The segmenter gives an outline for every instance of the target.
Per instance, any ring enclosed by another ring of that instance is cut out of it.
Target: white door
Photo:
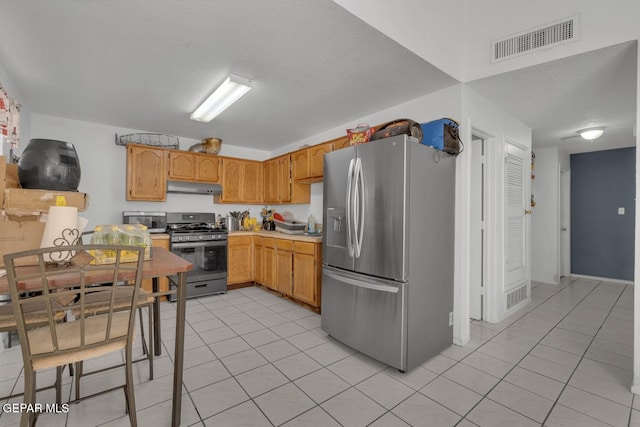
[[[531,159],[529,150],[514,141],[506,139],[505,144],[505,277],[505,307],[507,311],[527,299],[529,294],[530,272],[529,263],[530,259],[529,238],[530,234],[529,230],[530,224],[528,213],[530,213],[530,201],[526,199],[530,193],[530,169]]]
[[[472,319],[483,320],[484,273],[485,253],[484,249],[485,233],[485,187],[486,183],[485,166],[485,142],[481,137],[472,136],[471,151],[470,226],[470,273],[469,296],[469,314]]]

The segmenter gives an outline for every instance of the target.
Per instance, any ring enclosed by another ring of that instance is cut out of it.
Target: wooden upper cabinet
[[[127,177],[126,200],[155,201],[162,201],[166,200],[166,182],[167,178],[166,157],[167,150],[154,147],[142,145],[129,144],[127,147]]]
[[[218,156],[209,154],[199,154],[196,158],[197,162],[196,165],[196,178],[198,181],[216,183],[220,182],[220,175],[219,171],[220,159]]]
[[[309,178],[318,178],[322,179],[324,171],[323,172],[324,160],[324,154],[328,153],[333,151],[333,142],[328,142],[316,145],[309,148]]]
[[[294,181],[298,181],[306,179],[309,177],[309,148],[305,148],[300,150],[296,151],[291,154],[292,158],[292,176]]]
[[[262,163],[257,161],[244,160],[224,157],[222,160],[222,184],[223,190],[221,195],[215,197],[216,202],[227,203],[262,203],[262,194],[263,190],[262,185],[263,180]]]
[[[252,161],[244,161],[242,166],[241,175],[241,199],[243,203],[262,203],[263,197],[262,198],[263,190],[263,167],[262,162]]]
[[[243,161],[239,159],[223,158],[222,161],[222,182],[223,190],[219,200],[222,202],[240,202],[241,190],[241,174]]]
[[[172,150],[168,152],[168,161],[169,165],[168,175],[169,179],[178,180],[195,181],[196,177],[196,153],[187,151]]]
[[[292,154],[287,154],[264,162],[264,202],[272,204],[287,203],[310,203],[310,189],[308,184],[303,184],[292,182]]]
[[[342,136],[344,137],[337,138],[331,141],[333,144],[333,150],[338,150],[349,146],[349,143],[348,136]]]
[[[206,154],[184,151],[173,150],[168,152],[168,168],[169,166],[168,176],[170,180],[192,181],[217,183],[219,180],[219,165],[220,161],[218,156]]]
[[[278,203],[278,186],[277,173],[278,159],[273,159],[264,162],[263,171],[263,183],[264,191],[263,198],[265,203]]]
[[[311,183],[316,182],[322,182],[323,176],[324,154],[333,151],[333,141],[329,141],[324,143],[305,148],[297,151],[292,154],[293,162],[293,180],[297,182]]]

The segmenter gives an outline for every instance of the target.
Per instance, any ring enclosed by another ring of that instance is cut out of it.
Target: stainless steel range
[[[187,298],[227,292],[227,231],[215,226],[215,213],[172,213],[168,212],[166,217],[167,223],[167,232],[170,236],[170,251],[189,261],[193,264],[193,268],[187,275]],[[175,301],[175,294],[169,299]]]

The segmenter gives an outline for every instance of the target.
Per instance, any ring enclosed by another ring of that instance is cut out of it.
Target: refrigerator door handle
[[[393,286],[389,286],[367,282],[354,279],[338,273],[325,267],[324,272],[327,276],[339,281],[355,286],[372,290],[379,291],[396,294],[398,293],[400,288]]]
[[[349,165],[347,180],[346,203],[346,223],[347,245],[348,253],[350,257],[354,257],[354,244],[352,241],[352,187],[354,170],[355,164],[355,160],[351,158]]]
[[[355,161],[354,173],[353,194],[353,222],[354,250],[354,254],[355,258],[358,258],[360,254],[359,249],[358,237],[359,238],[358,232],[359,228],[360,218],[358,183],[360,176],[359,174],[360,158],[356,158]]]
[[[356,239],[356,258],[360,257],[362,249],[362,243],[364,232],[365,207],[364,180],[362,162],[360,158],[357,158],[356,166],[355,191],[356,216],[357,220],[355,229]]]

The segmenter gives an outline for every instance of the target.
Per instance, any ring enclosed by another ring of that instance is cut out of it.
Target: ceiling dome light
[[[577,133],[584,139],[589,141],[593,141],[597,139],[602,136],[603,133],[605,128],[603,127],[591,127],[593,128],[588,128],[580,130]]]

